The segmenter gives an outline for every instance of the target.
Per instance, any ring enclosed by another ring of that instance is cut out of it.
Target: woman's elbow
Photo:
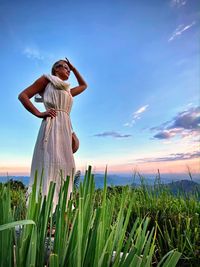
[[[21,92],[18,96],[18,100],[21,101],[23,97],[23,94]]]
[[[18,100],[21,102],[23,102],[23,101],[26,97],[24,93],[22,91],[18,96]]]

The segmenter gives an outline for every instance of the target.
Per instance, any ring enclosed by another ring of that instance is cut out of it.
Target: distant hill
[[[194,193],[198,191],[200,192],[200,184],[197,183],[191,180],[180,180],[182,181],[178,181],[167,184],[166,187],[170,189],[170,191],[171,191],[175,194],[179,193],[177,192]]]
[[[172,192],[176,193],[179,190],[176,188],[182,189],[186,192],[193,192],[193,189],[200,186],[200,174],[192,175],[193,180],[188,180],[188,175],[186,174],[164,174],[163,177],[161,173],[161,183],[168,186]],[[141,178],[137,174],[134,178],[134,175],[120,173],[122,174],[109,174],[108,172],[107,179],[107,185],[109,186],[113,185],[114,186],[122,186],[129,185],[135,187],[140,186],[141,182]],[[0,183],[5,183],[9,181],[10,179],[20,181],[26,186],[28,186],[29,182],[29,176],[0,176]],[[95,179],[95,184],[96,188],[103,188],[104,182],[104,174],[99,173],[95,173],[94,175]],[[144,183],[150,187],[154,185],[156,175],[154,174],[145,174],[145,175],[141,177],[144,178]],[[85,175],[81,174],[81,179],[79,180],[83,181]]]
[[[158,189],[166,189],[170,191],[174,194],[176,195],[179,193],[184,193],[188,194],[189,193],[194,194],[192,193],[199,192],[200,194],[200,184],[191,180],[182,180],[178,181],[174,181],[169,183],[164,184],[164,183],[153,185],[144,184],[150,189],[150,190],[154,188],[155,190]],[[133,183],[130,185],[134,188],[135,187],[140,187],[140,185],[138,184]]]

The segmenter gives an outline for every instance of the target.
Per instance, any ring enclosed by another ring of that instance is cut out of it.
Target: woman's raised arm
[[[66,57],[67,64],[69,67],[71,71],[73,71],[74,74],[79,84],[79,85],[75,87],[70,90],[72,96],[75,96],[81,93],[87,88],[87,84],[84,80],[80,73],[78,71],[70,62]]]

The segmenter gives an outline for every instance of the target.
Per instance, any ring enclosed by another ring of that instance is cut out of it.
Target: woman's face
[[[56,77],[57,75],[60,79],[64,80],[67,80],[69,77],[70,73],[70,69],[66,62],[62,61],[61,61],[55,65],[55,71]]]

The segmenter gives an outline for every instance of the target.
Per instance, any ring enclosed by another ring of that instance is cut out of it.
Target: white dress
[[[75,163],[72,148],[72,129],[70,117],[70,112],[72,107],[73,99],[69,89],[69,84],[65,83],[57,77],[52,75],[44,75],[49,81],[49,82],[45,89],[40,102],[43,102],[46,109],[53,108],[57,109],[57,115],[53,118],[48,117],[42,121],[35,146],[32,160],[29,193],[31,190],[31,186],[34,180],[35,171],[38,170],[38,184],[39,186],[41,173],[43,168],[43,174],[42,191],[43,195],[47,195],[50,183],[50,181],[54,181],[56,185],[53,202],[53,211],[58,201],[58,200],[61,183],[61,171],[64,179],[69,175],[70,177],[70,181],[68,191],[68,200],[73,187],[73,179],[75,171]],[[39,101],[35,98],[38,103]]]

